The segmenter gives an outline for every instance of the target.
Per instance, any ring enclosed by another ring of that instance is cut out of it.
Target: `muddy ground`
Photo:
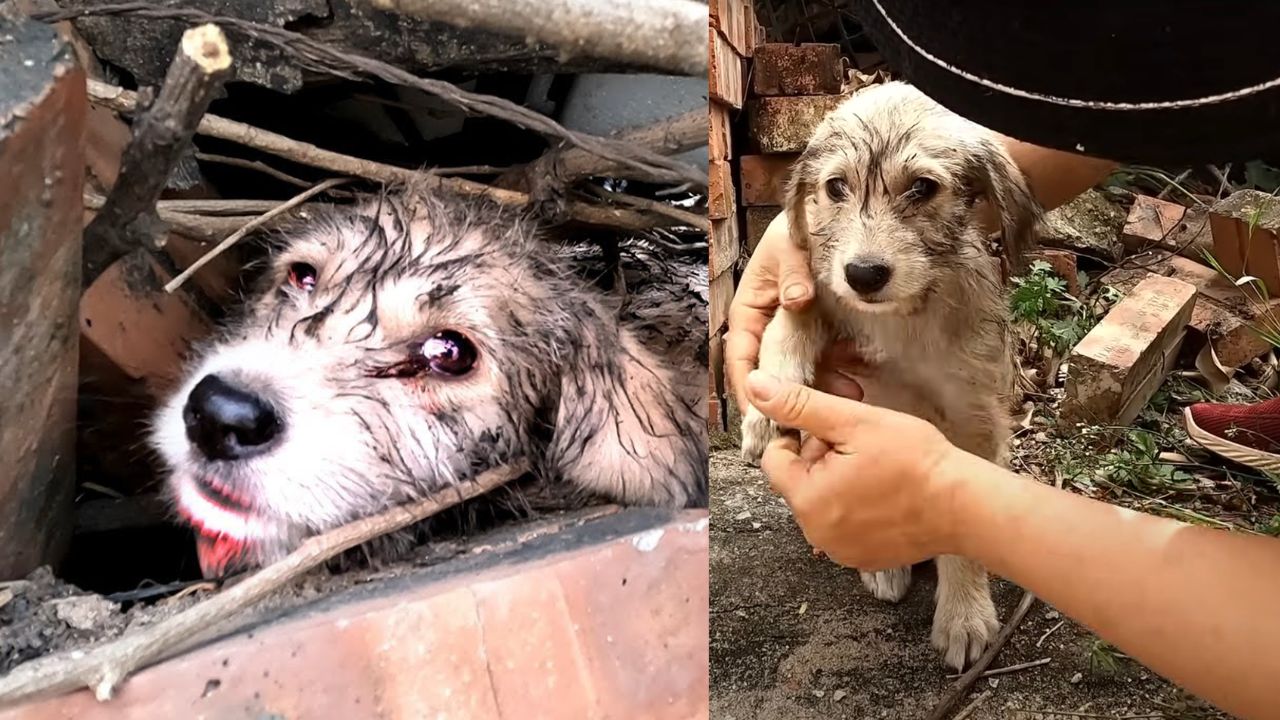
[[[739,460],[736,449],[721,441],[711,457],[711,707],[714,720],[924,719],[954,681],[929,642],[935,576],[930,565],[918,568],[911,593],[897,606],[879,602],[863,589],[855,573],[814,555],[781,499],[770,492],[763,474]],[[1223,718],[1129,659],[1092,651],[1096,638],[1038,601],[992,665],[993,669],[1049,658],[1048,664],[980,681],[956,709],[966,706],[987,690],[991,693],[967,717],[971,720],[1064,720],[1072,718]],[[1004,581],[994,581],[995,598],[1002,622],[1017,604],[1022,590]]]

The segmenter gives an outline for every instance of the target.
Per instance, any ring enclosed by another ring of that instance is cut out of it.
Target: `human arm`
[[[954,447],[929,423],[907,415],[820,393],[796,384],[782,384],[769,394],[765,376],[752,373],[751,402],[781,425],[803,429],[813,435],[802,449],[793,437],[774,441],[761,462],[774,487],[787,501],[810,542],[839,563],[869,570],[893,567],[942,554],[958,554],[978,560],[994,572],[1026,588],[1155,671],[1226,710],[1248,718],[1276,717],[1274,679],[1280,676],[1280,616],[1273,609],[1280,592],[1280,540],[1205,529],[1112,506],[1031,481]]]

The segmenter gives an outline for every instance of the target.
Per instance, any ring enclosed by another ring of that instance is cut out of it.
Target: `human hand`
[[[744,270],[728,312],[728,330],[725,336],[725,367],[740,409],[747,408],[746,376],[757,367],[763,332],[779,305],[789,310],[800,310],[812,300],[814,291],[807,253],[790,240],[785,212],[779,213],[770,223]]]
[[[826,394],[795,383],[784,383],[760,371],[751,372],[746,383],[750,402],[781,426],[803,430],[810,435],[802,448],[794,434],[777,439],[765,451],[761,464],[774,489],[785,498],[810,544],[841,564],[868,571],[900,567],[953,551],[956,543],[953,531],[955,476],[940,469],[965,458],[932,424],[913,416]]]

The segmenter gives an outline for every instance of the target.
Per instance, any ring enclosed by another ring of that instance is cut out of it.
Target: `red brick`
[[[843,73],[839,46],[834,44],[812,44],[768,43],[757,48],[753,58],[752,71],[752,90],[755,95],[770,96],[840,94]]]
[[[1138,251],[1155,247],[1167,249],[1164,245],[1184,218],[1187,209],[1183,205],[1171,203],[1147,196],[1139,195],[1135,199],[1122,231],[1122,238],[1129,251]]]
[[[712,227],[710,236],[709,259],[709,274],[713,277],[717,276],[724,272],[732,271],[741,255],[741,244],[738,221],[736,215],[732,215],[726,218],[711,221]]]
[[[1080,296],[1080,290],[1076,255],[1068,251],[1052,249],[1040,249],[1031,254],[1031,260],[1041,260],[1048,263],[1052,267],[1053,271],[1067,283],[1067,292],[1074,296]]]
[[[736,212],[735,187],[733,183],[733,175],[730,163],[726,161],[710,160],[708,170],[709,179],[708,190],[708,215],[710,219],[715,220],[723,219],[733,216]]]
[[[794,153],[803,151],[818,124],[842,102],[843,96],[820,96],[770,97],[753,99],[748,104],[748,124],[750,136],[761,153]]]
[[[714,431],[724,431],[721,421],[721,408],[720,397],[724,391],[724,381],[723,334],[715,333],[710,339],[709,347],[708,398],[708,429]]]
[[[745,99],[745,60],[715,28],[709,28],[709,90],[711,98],[736,108],[741,108]]]
[[[1073,350],[1070,356],[1065,396],[1060,416],[1063,421],[1124,425],[1132,422],[1171,370],[1195,304],[1197,291],[1193,285],[1171,278],[1152,276],[1139,283]]]
[[[709,159],[713,161],[720,160],[730,160],[733,156],[731,125],[731,109],[713,100],[709,102]]]
[[[742,204],[747,206],[768,205],[781,205],[784,199],[786,183],[798,154],[784,154],[780,155],[743,155],[740,160],[740,173],[742,197]]]
[[[782,208],[777,206],[756,206],[746,208],[745,215],[746,226],[745,231],[745,242],[746,252],[748,256],[753,253],[763,236],[770,223],[782,212]]]
[[[733,298],[735,289],[733,272],[727,270],[714,277],[709,284],[709,337],[721,332],[727,322],[728,310]]]
[[[70,542],[76,430],[77,335],[74,322],[81,277],[80,224],[85,162],[82,150],[87,108],[84,73],[75,65],[71,50],[53,29],[31,20],[1,20],[5,79],[0,106],[0,384],[5,396],[0,407],[0,579],[20,578],[44,563],[59,563]]]
[[[1256,277],[1264,283],[1270,295],[1280,295],[1280,248],[1277,243],[1277,234],[1280,230],[1280,200],[1258,191],[1240,191],[1214,205],[1211,210],[1210,223],[1215,257],[1227,272],[1236,278],[1246,275]]]
[[[710,0],[708,11],[709,25],[723,35],[728,43],[741,55],[745,57],[751,56],[754,48],[754,36],[756,25],[752,0]]]

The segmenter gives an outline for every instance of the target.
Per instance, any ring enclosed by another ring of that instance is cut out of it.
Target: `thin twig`
[[[1053,633],[1065,624],[1066,620],[1065,619],[1060,621],[1044,633],[1038,640],[1036,644],[1037,648],[1041,647],[1046,639]]]
[[[500,487],[526,472],[525,465],[502,467],[482,473],[472,481],[435,497],[405,504],[308,539],[284,559],[257,572],[247,579],[173,616],[86,651],[63,652],[24,663],[0,679],[0,708],[33,697],[61,693],[89,686],[101,702],[110,699],[116,689],[132,672],[174,655],[229,629],[226,625],[262,599],[339,554],[388,533],[396,531],[460,503]]]
[[[521,36],[555,46],[562,52],[623,61],[685,75],[706,76],[708,62],[707,5],[690,0],[630,0],[626,2],[600,2],[596,0],[374,0],[375,6],[461,27],[479,27],[488,31]]]
[[[1046,657],[1037,660],[989,670],[983,672],[980,677],[986,678],[1009,674],[1045,665],[1051,663],[1051,658]]]
[[[707,176],[703,170],[635,145],[569,130],[547,116],[503,98],[465,91],[450,83],[436,79],[419,77],[388,63],[349,53],[295,32],[234,17],[216,16],[196,9],[160,6],[145,1],[68,8],[57,12],[35,13],[33,17],[46,23],[84,16],[115,15],[178,20],[196,23],[210,22],[268,44],[286,53],[305,69],[350,79],[375,78],[397,85],[417,89],[471,113],[498,118],[525,129],[565,142],[647,174],[655,182],[692,182],[703,188],[707,186]]]
[[[594,186],[589,189],[597,196],[603,199],[666,216],[679,221],[688,226],[700,229],[705,233],[709,233],[711,228],[710,222],[706,216],[686,211],[662,202],[610,191]]]
[[[1021,601],[995,639],[975,664],[961,676],[928,716],[928,720],[944,720],[963,697],[967,695],[973,685],[987,668],[1011,637],[1030,609],[1036,598],[1031,592],[1024,592]]]
[[[324,169],[341,175],[359,177],[382,183],[414,185],[447,190],[461,195],[484,196],[503,205],[524,206],[529,203],[529,195],[458,178],[439,177],[423,172],[362,159],[327,150],[240,122],[206,113],[197,129],[197,133],[235,143],[302,164]],[[626,210],[572,202],[568,204],[568,217],[581,223],[632,230],[644,230],[673,223],[667,218]],[[91,102],[125,114],[135,111],[138,103],[136,92],[89,79],[87,85]]]
[[[166,229],[154,208],[174,168],[187,148],[212,99],[231,75],[232,58],[223,31],[215,25],[205,24],[188,30],[184,33],[154,103],[134,121],[130,141],[123,154],[119,175],[100,210],[84,230],[84,265],[83,286],[88,287],[111,263],[138,248],[157,249]]]
[[[166,292],[171,293],[181,286],[202,267],[254,230],[299,205],[312,197],[340,184],[351,181],[345,178],[335,178],[324,181],[278,205],[243,226],[199,258],[164,286]]]
[[[217,242],[234,232],[251,220],[254,216],[203,216],[176,212],[164,207],[165,201],[159,201],[156,211],[160,221],[176,232],[187,237],[205,242]],[[105,201],[104,197],[86,190],[83,202],[86,209],[96,211],[101,209]]]
[[[196,152],[195,156],[198,161],[210,162],[253,170],[267,175],[288,184],[303,188],[310,187],[311,183],[288,174],[259,161],[208,153]]]
[[[991,696],[992,690],[985,690],[955,716],[952,720],[963,720],[968,717]]]

